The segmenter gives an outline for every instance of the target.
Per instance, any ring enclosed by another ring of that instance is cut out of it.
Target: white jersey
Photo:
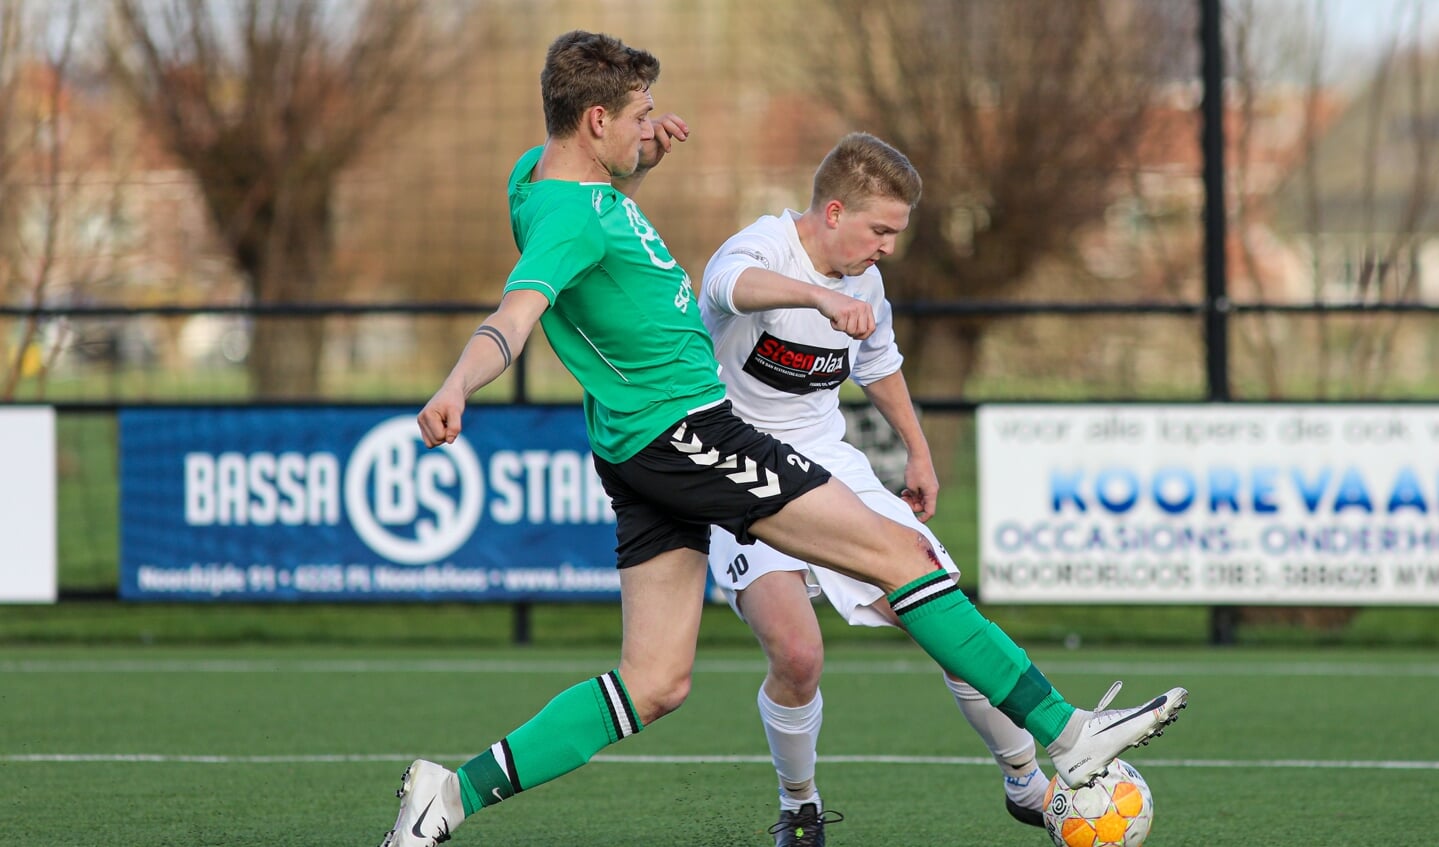
[[[818,272],[801,244],[794,222],[800,214],[788,209],[780,216],[764,216],[726,241],[707,263],[699,296],[701,316],[712,337],[727,395],[741,418],[799,448],[841,440],[846,431],[837,389],[848,378],[863,386],[899,372],[903,359],[895,343],[892,314],[878,269],[872,266],[860,275],[834,279]],[[873,335],[860,342],[831,327],[828,319],[812,308],[777,309],[744,314],[733,306],[734,285],[742,272],[754,266],[846,294],[871,304],[877,322]]]
[[[725,242],[707,264],[699,297],[702,319],[712,336],[727,394],[740,418],[798,448],[858,494],[872,509],[927,536],[943,566],[957,575],[958,569],[937,539],[914,515],[906,503],[880,483],[863,453],[843,440],[845,425],[839,402],[839,387],[847,377],[864,386],[898,372],[903,360],[895,344],[891,311],[878,269],[871,267],[859,275],[833,279],[817,272],[801,244],[794,223],[800,214],[788,209],[781,217],[764,216]],[[890,622],[873,607],[885,593],[875,586],[793,558],[760,542],[742,546],[725,530],[712,527],[709,563],[716,585],[738,614],[736,595],[764,574],[777,571],[806,571],[812,596],[821,592],[846,620],[855,625],[882,626]],[[832,328],[827,318],[811,308],[778,309],[742,314],[733,305],[733,290],[740,273],[753,266],[766,269],[794,279],[836,290],[871,304],[877,325],[871,337],[859,342]]]

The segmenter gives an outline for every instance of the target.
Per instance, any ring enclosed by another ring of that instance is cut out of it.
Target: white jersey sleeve
[[[787,246],[777,239],[771,237],[759,225],[768,219],[762,218],[757,224],[747,228],[726,241],[713,256],[705,268],[701,288],[702,306],[707,305],[710,309],[726,315],[740,315],[733,301],[734,288],[740,275],[746,270],[755,267],[773,271],[783,265]]]

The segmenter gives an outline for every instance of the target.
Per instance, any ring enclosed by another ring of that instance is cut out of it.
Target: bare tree
[[[111,41],[112,68],[144,118],[172,154],[194,174],[215,227],[258,304],[293,304],[314,300],[321,293],[332,256],[335,194],[342,172],[392,116],[410,86],[422,80],[438,51],[424,0],[285,0],[113,0],[116,24]],[[307,397],[317,393],[324,326],[317,320],[271,318],[256,322],[249,363],[253,390],[270,396]]]
[[[1439,60],[1422,49],[1422,2],[1396,5],[1393,24],[1377,48],[1371,71],[1340,112],[1338,86],[1329,76],[1339,62],[1324,24],[1323,1],[1283,6],[1246,0],[1228,7],[1233,89],[1241,113],[1230,168],[1237,177],[1233,207],[1239,263],[1261,300],[1277,293],[1277,272],[1257,260],[1256,237],[1281,232],[1311,257],[1309,295],[1314,302],[1396,303],[1417,300],[1419,279],[1414,258],[1424,240],[1435,235],[1434,115],[1439,113]],[[1394,354],[1404,335],[1402,315],[1316,316],[1311,323],[1315,356],[1291,355],[1299,335],[1292,320],[1250,320],[1238,339],[1249,347],[1266,396],[1281,397],[1287,386],[1308,382],[1317,396],[1374,397],[1394,373]],[[1253,140],[1262,121],[1257,115],[1265,98],[1294,88],[1299,83],[1300,112],[1286,141],[1261,154]],[[1247,175],[1278,164],[1285,181],[1275,186]]]
[[[17,100],[22,84],[23,65],[28,57],[27,17],[24,3],[0,4],[0,292],[8,303],[12,298],[19,276],[15,255],[16,223],[18,212],[18,191],[13,182],[17,159],[20,155],[20,118]]]
[[[1294,28],[1289,22],[1310,20],[1295,6],[1270,4],[1262,10],[1257,0],[1235,0],[1226,6],[1225,27],[1227,53],[1226,65],[1236,106],[1227,153],[1231,189],[1227,212],[1234,220],[1232,231],[1238,259],[1236,270],[1244,275],[1259,302],[1271,302],[1283,295],[1274,290],[1277,283],[1262,265],[1258,240],[1272,222],[1274,186],[1263,174],[1280,164],[1272,160],[1293,151],[1259,150],[1260,115],[1281,77],[1295,71],[1287,66],[1302,59],[1304,53],[1322,48],[1325,38],[1323,15],[1315,15],[1313,23]],[[1283,396],[1280,374],[1283,320],[1267,313],[1238,324],[1236,338],[1252,352],[1266,399],[1275,400]],[[1305,108],[1293,146],[1303,147],[1306,137],[1319,132],[1313,107]],[[1310,79],[1318,83],[1319,67],[1310,69]],[[1269,26],[1269,20],[1284,20],[1284,27]],[[1312,91],[1307,101],[1318,94]]]
[[[975,0],[834,0],[823,8],[805,5],[804,35],[790,42],[805,55],[806,81],[854,128],[869,128],[906,152],[925,180],[924,198],[911,226],[910,242],[885,273],[896,299],[998,299],[1013,291],[1041,263],[1067,258],[1073,233],[1101,218],[1131,166],[1158,84],[1194,73],[1191,67],[1176,67],[1191,53],[1192,3],[1176,0],[1149,2],[1015,0],[1004,3]],[[948,332],[934,332],[935,321],[927,317],[925,333],[907,332],[920,385],[961,390],[972,371],[989,320],[980,318],[948,321]]]
[[[1315,303],[1321,300],[1323,286],[1320,260],[1321,248],[1318,235],[1321,212],[1319,199],[1318,142],[1321,132],[1321,101],[1326,82],[1324,60],[1330,42],[1327,28],[1321,23],[1316,28],[1303,62],[1304,110],[1300,134],[1302,147],[1298,175],[1302,197],[1302,220],[1311,261],[1311,295]],[[1330,324],[1320,315],[1316,327],[1317,354],[1313,376],[1316,396],[1326,397],[1331,363]],[[1322,8],[1316,8],[1315,18],[1322,21]]]
[[[1370,302],[1413,302],[1417,297],[1419,280],[1411,257],[1432,213],[1434,186],[1434,116],[1439,114],[1439,59],[1426,57],[1418,38],[1423,31],[1422,4],[1416,2],[1411,6],[1413,43],[1404,51],[1395,50],[1393,42],[1385,55],[1371,93],[1374,123],[1393,132],[1396,125],[1401,126],[1399,143],[1383,144],[1373,131],[1367,137],[1365,180],[1365,258],[1356,298]],[[1347,357],[1359,370],[1355,384],[1361,396],[1373,396],[1389,371],[1400,317],[1392,315],[1365,322],[1353,336]],[[1389,199],[1383,223],[1379,223],[1377,177],[1382,158],[1386,169],[1393,169],[1397,157],[1409,177],[1404,188]],[[1398,89],[1390,100],[1389,79],[1398,75]]]
[[[67,286],[80,285],[83,274],[74,251],[66,248],[66,230],[80,193],[78,177],[69,172],[71,128],[67,124],[66,90],[82,15],[79,0],[63,4],[32,4],[24,0],[12,0],[0,7],[0,294],[5,302],[15,302],[39,309],[63,272]],[[13,400],[22,378],[28,374],[43,378],[63,346],[53,342],[47,349],[39,343],[42,327],[39,315],[33,312],[25,316],[13,336],[14,351],[0,371],[0,400]]]

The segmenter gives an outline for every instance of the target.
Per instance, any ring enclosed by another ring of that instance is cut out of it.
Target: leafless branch
[[[64,169],[67,141],[63,125],[65,110],[62,102],[79,18],[79,0],[72,0],[66,8],[58,41],[46,55],[45,68],[48,73],[44,116],[37,120],[37,131],[31,133],[30,157],[40,164],[42,175],[43,230],[33,270],[25,283],[25,299],[35,307],[42,306],[57,260],[66,195]],[[15,355],[6,375],[0,399],[13,400],[24,369],[25,358],[35,341],[40,327],[39,315],[31,314],[24,318]],[[48,125],[40,132],[38,125],[42,121]]]
[[[445,35],[430,27],[430,11],[424,0],[356,0],[342,4],[318,0],[229,0],[226,13],[215,13],[215,0],[113,0],[118,26],[111,48],[112,65],[142,115],[197,180],[212,221],[257,301],[286,302],[310,298],[325,281],[333,247],[332,205],[339,177],[398,109],[403,97],[443,66]],[[257,339],[251,364],[256,381],[271,386],[286,383],[286,375],[265,371],[280,358],[292,373],[299,356],[270,349],[288,342]],[[314,364],[308,364],[282,391],[299,394],[313,389]],[[316,337],[291,340],[301,354],[316,349]]]

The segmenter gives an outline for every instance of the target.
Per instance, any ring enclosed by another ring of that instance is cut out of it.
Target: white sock
[[[1035,809],[1041,806],[1048,779],[1037,762],[1035,741],[1028,731],[1018,726],[983,695],[967,683],[951,679],[946,675],[944,679],[961,712],[983,741],[1003,773],[1006,795],[1020,805]]]
[[[810,703],[797,707],[786,707],[774,703],[761,687],[758,697],[758,705],[779,783],[780,805],[782,809],[797,810],[804,803],[820,803],[814,780],[817,756],[817,742],[822,722],[822,696],[818,691]]]

